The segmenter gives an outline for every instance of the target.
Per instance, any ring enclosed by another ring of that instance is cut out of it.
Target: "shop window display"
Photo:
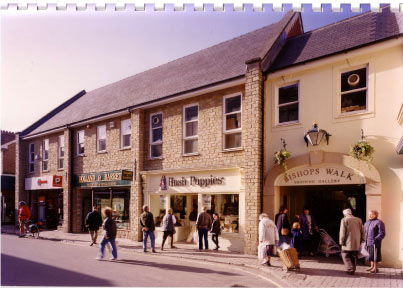
[[[121,190],[117,191],[94,191],[94,203],[102,212],[105,207],[112,207],[112,213],[115,219],[118,229],[129,229],[129,205],[130,197],[129,191],[125,190]],[[104,218],[104,215],[101,216]]]
[[[239,229],[239,194],[222,194],[220,195],[211,195],[211,208],[208,212],[211,214],[217,212],[220,217],[220,224],[223,231],[233,233],[238,233]]]

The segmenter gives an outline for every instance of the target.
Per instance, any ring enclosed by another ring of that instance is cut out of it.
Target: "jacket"
[[[266,245],[275,245],[277,240],[278,242],[279,240],[279,235],[278,230],[276,226],[272,220],[266,217],[264,217],[259,223],[259,242],[261,242]]]
[[[153,214],[150,212],[143,212],[140,216],[140,224],[142,228],[148,228],[148,231],[153,231],[155,230],[155,226]]]
[[[106,237],[110,239],[115,239],[117,234],[117,228],[116,223],[112,218],[108,217],[106,217],[103,223],[103,229]]]
[[[162,223],[162,231],[173,231],[174,229],[174,216],[171,214],[167,213],[163,218]]]
[[[281,229],[284,228],[288,229],[290,232],[290,225],[286,214],[277,214],[275,218],[276,219],[276,226],[279,232],[280,233],[281,233]],[[282,235],[280,234],[279,234],[280,236]]]
[[[88,227],[90,231],[97,231],[102,224],[102,218],[100,214],[96,211],[92,211],[88,213],[85,219],[85,225],[89,225]]]
[[[210,230],[212,225],[211,215],[206,212],[202,212],[198,215],[197,219],[196,224],[197,229],[204,228]]]
[[[19,210],[18,217],[18,219],[22,221],[26,221],[26,220],[30,219],[31,215],[31,212],[28,206],[27,205],[23,205]]]
[[[217,218],[217,220],[214,220],[212,224],[211,232],[219,235],[221,234],[220,222]]]
[[[339,238],[339,243],[342,247],[342,251],[359,251],[361,243],[365,240],[364,230],[361,219],[351,215],[347,215],[341,220]]]
[[[365,243],[366,247],[368,247],[374,245],[378,248],[380,248],[382,239],[384,238],[386,234],[385,230],[385,226],[383,222],[381,220],[377,219],[371,219],[367,221],[366,221],[364,225],[365,237]]]
[[[299,220],[300,226],[302,233],[302,239],[307,240],[309,240],[311,237],[314,231],[314,229],[317,225],[314,217],[311,214],[311,227],[309,227],[309,223],[307,215],[305,215],[304,213],[299,216]]]

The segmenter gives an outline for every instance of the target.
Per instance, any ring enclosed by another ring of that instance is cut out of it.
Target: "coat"
[[[359,251],[361,243],[364,242],[365,238],[363,225],[361,219],[351,215],[347,215],[341,220],[339,238],[339,243],[342,247],[342,251]]]
[[[381,242],[383,238],[384,238],[386,234],[385,230],[385,226],[383,222],[381,220],[377,219],[371,219],[367,221],[366,221],[364,225],[365,237],[365,243],[366,247],[368,247],[374,245],[378,248],[380,249],[381,247]]]
[[[265,245],[275,245],[277,240],[278,242],[279,240],[279,234],[276,226],[272,220],[267,217],[264,217],[259,223],[259,242],[261,242]]]
[[[174,216],[171,214],[167,213],[163,218],[162,223],[162,231],[173,231],[174,229],[174,225],[176,221],[174,221]]]
[[[142,228],[148,228],[148,231],[153,231],[155,230],[155,226],[153,214],[150,212],[143,212],[140,216],[140,224]]]
[[[202,212],[198,215],[197,219],[196,224],[197,229],[201,228],[205,228],[209,230],[211,229],[212,222],[210,214],[209,214],[206,212]]]
[[[212,225],[211,232],[219,235],[221,234],[220,222],[217,218],[217,220],[214,220]]]
[[[31,215],[31,212],[28,206],[27,205],[23,205],[18,211],[18,219],[21,221],[25,221],[29,219],[30,219]]]
[[[85,219],[85,225],[88,225],[89,230],[92,231],[97,231],[102,224],[102,218],[100,214],[96,211],[92,211],[88,213]]]
[[[116,223],[112,218],[108,217],[106,217],[103,223],[104,236],[110,239],[115,239],[117,234],[117,228]]]
[[[301,214],[299,218],[299,222],[302,233],[302,239],[307,240],[309,240],[314,232],[314,229],[317,225],[314,217],[311,214],[311,233],[309,233],[309,224],[307,216],[303,213],[304,214]]]
[[[290,230],[290,225],[286,214],[277,214],[275,218],[276,220],[276,226],[280,234],[278,235],[282,236],[281,233],[281,229],[284,228],[288,229],[289,232]]]

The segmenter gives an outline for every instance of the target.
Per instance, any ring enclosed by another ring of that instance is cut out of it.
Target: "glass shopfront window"
[[[216,194],[211,196],[211,208],[208,212],[212,214],[217,212],[220,217],[220,224],[222,231],[226,232],[237,233],[239,232],[239,194]]]

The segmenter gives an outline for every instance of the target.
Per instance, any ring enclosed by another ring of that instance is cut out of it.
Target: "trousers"
[[[356,267],[357,257],[358,251],[342,251],[342,258],[347,271],[350,272],[354,272],[356,271]]]

